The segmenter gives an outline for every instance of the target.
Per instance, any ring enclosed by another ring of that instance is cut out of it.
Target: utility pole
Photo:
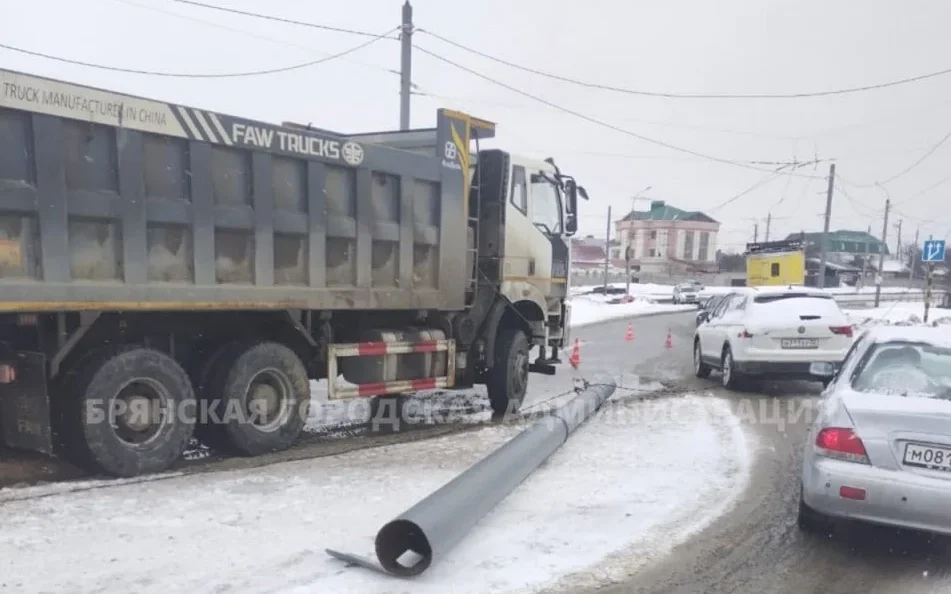
[[[902,253],[901,249],[902,243],[901,239],[902,237],[902,229],[903,219],[899,219],[896,225],[897,231],[896,254],[900,262],[902,259]]]
[[[631,260],[633,255],[636,238],[636,229],[634,224],[637,219],[635,214],[636,210],[636,200],[642,199],[642,194],[652,189],[650,185],[632,196],[632,207],[630,215],[630,225],[629,232],[626,238],[626,244],[624,253],[625,257],[626,283],[626,295],[630,293],[631,275]]]
[[[410,102],[412,83],[412,45],[413,23],[413,10],[409,0],[407,0],[402,7],[402,19],[400,39],[401,43],[400,96],[400,130],[408,130],[410,126]]]
[[[820,247],[820,262],[818,283],[819,288],[824,288],[825,284],[826,261],[827,251],[827,238],[829,231],[830,225],[833,194],[835,171],[835,164],[831,163],[828,181],[827,198],[824,219],[824,225]]]
[[[769,241],[771,222],[771,212],[767,215],[764,243]]]
[[[754,223],[754,228],[753,243],[757,243],[758,239],[758,223]]]
[[[919,253],[918,249],[919,241],[920,226],[916,228],[914,239],[914,249],[912,249],[908,259],[909,267],[909,288],[913,287],[913,282],[915,278],[915,273],[917,266],[917,262],[915,256]]]
[[[610,252],[611,221],[611,206],[609,205],[607,213],[607,222],[606,229],[605,250],[604,275],[603,285],[605,295],[607,295],[608,276],[609,272]]]
[[[862,269],[862,280],[864,285],[865,278],[867,273],[867,265],[869,257],[870,249],[870,244],[868,240],[864,241],[865,249],[865,253],[863,258]],[[871,238],[871,225],[868,225],[867,230],[867,235]]]
[[[629,295],[630,291],[631,277],[631,263],[633,248],[633,241],[631,238],[634,234],[636,230],[630,229],[626,244],[624,249],[625,261],[626,285],[625,294]]]
[[[926,274],[926,283],[924,299],[924,308],[923,323],[928,324],[930,304],[932,295],[932,290],[934,271],[934,263],[929,261]],[[933,236],[929,234],[929,241],[933,240]]]
[[[884,248],[887,243],[888,218],[890,209],[890,199],[886,199],[883,228],[881,243],[879,246],[879,257],[878,272],[875,280],[876,284],[875,300],[874,305],[876,308],[880,306],[881,286],[884,264]]]

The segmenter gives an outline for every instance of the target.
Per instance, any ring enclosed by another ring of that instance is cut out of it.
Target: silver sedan
[[[951,329],[923,327],[878,327],[865,332],[854,343],[833,380],[824,393],[805,444],[802,470],[799,526],[805,529],[825,531],[833,527],[832,519],[854,520],[951,535]]]

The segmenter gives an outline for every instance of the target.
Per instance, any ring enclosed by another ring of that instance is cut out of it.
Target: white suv
[[[754,287],[739,289],[727,296],[710,314],[709,320],[696,328],[694,343],[694,371],[699,378],[707,378],[713,369],[721,370],[723,387],[734,390],[746,378],[815,380],[827,385],[851,346],[853,329],[831,294],[818,289],[799,287]]]

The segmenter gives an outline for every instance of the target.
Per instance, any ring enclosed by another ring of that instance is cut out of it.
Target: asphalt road
[[[643,317],[631,319],[635,340],[625,341],[628,320],[619,320],[575,329],[572,334],[581,340],[581,366],[574,374],[589,378],[604,372],[620,379],[619,395],[637,393],[647,397],[676,397],[684,392],[708,392],[729,399],[746,429],[754,454],[749,485],[739,498],[736,507],[659,562],[617,584],[600,589],[598,594],[645,593],[687,593],[824,594],[883,593],[921,594],[951,591],[951,540],[885,529],[844,525],[831,536],[802,534],[796,526],[799,458],[809,416],[809,405],[820,392],[817,383],[769,384],[744,394],[728,393],[718,388],[716,373],[709,381],[692,377],[690,348],[694,327],[694,313]],[[460,429],[452,426],[440,426],[371,440],[345,439],[298,448],[270,459],[232,459],[210,465],[217,469],[258,465],[293,458],[329,455],[355,448],[428,437]],[[567,384],[564,370],[556,378],[532,377],[533,386],[548,381],[553,389],[563,389]],[[671,334],[671,349],[663,346],[668,329]],[[662,384],[662,388],[645,390],[645,383]]]
[[[663,379],[668,392],[708,390],[731,401],[746,430],[754,453],[750,482],[735,508],[689,541],[675,548],[664,560],[616,585],[598,590],[599,594],[644,593],[677,593],[825,594],[886,593],[916,594],[951,591],[951,540],[889,529],[851,525],[840,526],[831,536],[801,533],[796,524],[801,447],[820,385],[802,382],[769,384],[757,387],[758,392],[728,393],[719,388],[717,373],[708,380],[693,378],[690,347],[694,323],[692,313],[634,319],[634,343],[623,342],[627,320],[579,329],[577,336],[588,343],[582,347],[582,371],[587,363],[601,370]],[[670,326],[674,346],[669,350],[663,348],[663,337]]]

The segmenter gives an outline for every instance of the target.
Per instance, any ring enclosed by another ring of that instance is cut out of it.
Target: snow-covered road
[[[578,431],[566,445],[477,526],[461,544],[425,574],[411,583],[344,566],[323,553],[325,546],[369,554],[377,528],[513,436],[518,428],[497,426],[435,440],[370,449],[333,457],[279,464],[254,470],[193,475],[10,502],[0,505],[0,582],[13,592],[122,593],[126,592],[333,593],[431,592],[435,593],[533,592],[545,587],[588,585],[619,577],[648,562],[708,523],[728,507],[747,481],[750,453],[742,430],[725,401],[695,396],[674,399],[614,403]]]

